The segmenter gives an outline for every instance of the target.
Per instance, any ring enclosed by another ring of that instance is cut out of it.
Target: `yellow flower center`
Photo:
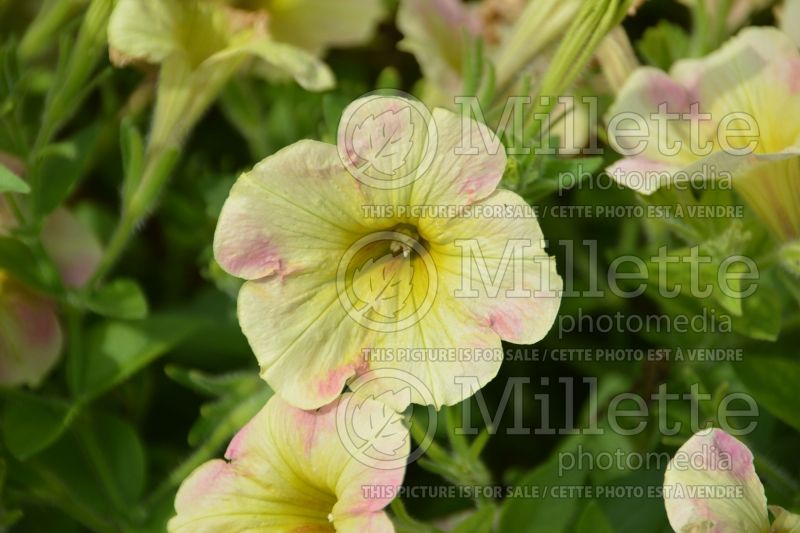
[[[387,229],[366,235],[354,243],[343,256],[338,268],[337,283],[340,293],[340,299],[352,318],[369,329],[387,331],[409,327],[418,321],[430,309],[438,284],[435,264],[427,241],[423,238],[415,225],[403,222]]]

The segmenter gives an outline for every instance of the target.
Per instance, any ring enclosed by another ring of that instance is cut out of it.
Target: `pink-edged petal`
[[[504,147],[495,134],[486,126],[472,119],[438,107],[433,112],[433,120],[429,131],[435,131],[437,142],[436,153],[430,164],[420,167],[418,178],[414,181],[411,196],[412,205],[430,206],[435,205],[469,205],[489,196],[496,188],[504,173],[507,159]]]
[[[276,277],[246,282],[240,292],[238,300],[238,315],[240,324],[259,362],[262,377],[277,392],[294,405],[304,408],[316,408],[331,402],[341,393],[346,381],[364,369],[363,351],[370,331],[353,321],[340,304],[335,271],[323,270],[319,273],[294,275],[284,280]],[[331,265],[336,266],[337,258]]]
[[[395,409],[402,412],[410,403],[433,406],[437,410],[446,405],[454,405],[468,398],[496,376],[503,360],[501,339],[489,323],[484,321],[447,294],[440,292],[429,311],[417,322],[405,329],[377,336],[372,346],[365,351],[371,374],[366,374],[371,378],[358,388],[359,394],[380,395],[397,387],[398,382],[394,371],[400,371],[399,376],[411,375],[417,385],[411,388],[408,395],[397,394],[385,400]]]
[[[759,27],[745,29],[726,43],[717,51],[704,58],[680,61],[672,67],[671,76],[691,93],[694,99],[701,102],[701,111],[712,115],[712,121],[716,125],[732,113],[748,114],[757,125],[760,134],[753,137],[758,141],[756,153],[775,153],[800,144],[800,55],[796,46],[786,34],[774,28]]]
[[[661,186],[685,180],[731,180],[734,187],[779,240],[786,241],[800,236],[800,187],[796,186],[797,160],[800,154],[800,54],[790,38],[775,28],[747,28],[717,51],[702,59],[683,60],[675,64],[669,76],[654,69],[641,69],[634,74],[622,90],[608,117],[609,122],[622,113],[631,113],[642,118],[651,133],[661,131],[653,116],[666,120],[666,112],[689,113],[686,119],[672,120],[674,133],[646,137],[647,146],[641,153],[631,154],[608,169],[613,179],[647,195]],[[683,148],[674,154],[664,153],[666,140],[682,140]],[[642,140],[638,138],[619,141],[617,148],[623,152]],[[698,128],[693,127],[688,117],[699,119]],[[667,102],[666,109],[658,110],[658,103]],[[698,152],[700,146],[707,147],[708,152]],[[618,138],[611,127],[611,139]],[[694,149],[688,136],[694,136]]]
[[[404,37],[397,47],[413,54],[420,66],[426,82],[433,85],[436,90],[448,93],[449,101],[438,102],[444,105],[453,106],[452,94],[457,94],[463,84],[463,59],[465,55],[465,32],[471,37],[478,37],[480,30],[480,23],[477,13],[460,0],[401,0],[398,7],[397,24]]]
[[[664,499],[669,522],[675,531],[693,531],[693,527],[699,530],[720,533],[731,531],[769,532],[767,504],[763,486],[757,476],[753,464],[753,456],[747,447],[735,438],[717,428],[698,432],[680,448],[667,467],[664,483]]]
[[[27,290],[11,280],[2,278],[4,273],[0,272],[0,383],[11,386],[24,384],[32,386],[37,386],[58,360],[62,347],[62,334],[53,303]]]
[[[657,117],[663,113],[682,115],[693,113],[692,105],[698,102],[696,95],[662,71],[651,67],[642,67],[633,72],[624,85],[606,116],[608,132],[612,147],[629,158],[643,158],[649,161],[675,166],[683,166],[696,160],[699,157],[693,154],[686,120],[673,120],[665,122],[667,128],[660,127]],[[705,120],[700,122],[700,139],[695,140],[700,144],[704,143],[711,135]]]
[[[556,271],[555,259],[544,251],[544,237],[532,209],[520,196],[510,191],[497,190],[489,197],[475,204],[471,215],[449,219],[443,225],[440,220],[424,221],[420,228],[429,240],[440,276],[440,284],[457,303],[464,307],[476,323],[487,325],[504,340],[520,344],[532,344],[542,339],[551,328],[559,308],[563,283]]]
[[[374,94],[355,100],[343,110],[337,133],[337,149],[341,160],[354,181],[371,202],[379,204],[407,205],[412,183],[420,170],[429,168],[436,151],[436,129],[429,126],[430,112],[423,104],[415,100],[391,94]]]
[[[170,522],[168,528],[171,532],[254,531],[359,531],[356,527],[372,524],[384,531],[387,523],[383,510],[389,499],[369,499],[363,487],[372,485],[396,490],[402,482],[404,468],[382,470],[361,464],[342,442],[339,423],[350,395],[316,412],[296,410],[275,396],[233,439],[226,453],[229,462],[217,460],[202,465],[185,480],[178,492],[175,503],[177,515]],[[365,420],[385,423],[399,420],[398,416],[378,401],[366,399],[361,404]],[[408,432],[404,430],[393,435],[400,453],[408,453]],[[352,426],[363,435],[365,427]]]
[[[58,209],[47,218],[44,224],[41,239],[46,251],[56,264],[64,282],[67,286],[75,288],[83,286],[90,278],[99,264],[102,257],[102,248],[98,239],[88,227],[74,215],[63,209]]]
[[[606,169],[606,173],[616,182],[645,195],[650,195],[663,185],[670,181],[672,177],[681,168],[659,161],[654,161],[641,157],[620,159]]]
[[[365,229],[360,206],[364,200],[353,177],[346,172],[333,146],[313,141],[301,141],[265,159],[251,171],[242,175],[233,187],[221,213],[214,239],[215,259],[229,274],[246,279],[257,279],[272,275],[283,277],[291,273],[314,271],[322,265],[337,261],[341,252]]]

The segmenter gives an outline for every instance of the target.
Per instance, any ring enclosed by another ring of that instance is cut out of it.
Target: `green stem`
[[[82,313],[78,308],[71,305],[65,305],[65,318],[67,326],[68,338],[68,343],[66,363],[66,370],[68,385],[73,395],[77,395],[84,378],[81,374],[83,365],[82,326],[82,321],[83,317]]]
[[[694,4],[694,9],[692,10],[693,30],[692,38],[691,55],[695,57],[703,56],[707,50],[709,27],[708,13],[706,7],[706,0],[697,0]]]
[[[44,483],[45,486],[33,487],[21,494],[22,498],[29,497],[38,500],[40,504],[56,505],[64,512],[97,533],[118,533],[119,529],[106,517],[99,514],[93,509],[74,497],[74,491],[64,483],[61,479],[40,463],[34,461],[29,463],[30,466]]]
[[[441,462],[449,460],[449,456],[446,450],[433,440],[432,439],[425,452],[428,455],[435,461]],[[409,429],[412,437],[417,444],[420,445],[425,442],[427,435],[426,430],[423,430],[421,426],[417,424],[412,420],[412,422]]]
[[[537,139],[541,131],[542,123],[536,118],[549,115],[556,103],[556,98],[572,85],[591,58],[602,39],[624,17],[631,0],[598,0],[584,3],[557,50],[549,68],[546,72],[532,110],[529,123],[525,130],[525,139]],[[547,101],[543,103],[543,97],[548,97]]]
[[[110,273],[125,250],[136,228],[142,224],[152,210],[178,159],[178,151],[174,149],[148,153],[143,174],[130,198],[126,199],[121,218],[107,246],[103,257],[89,285],[91,287],[96,286]]]
[[[70,18],[75,15],[82,4],[87,2],[83,0],[53,0],[45,5],[38,13],[21,40],[19,47],[19,56],[24,61],[28,61],[41,54],[54,39],[57,33]]]
[[[715,48],[725,41],[728,35],[727,21],[734,0],[720,0],[717,10],[715,22],[713,48]]]
[[[136,226],[137,220],[127,212],[124,212],[109,241],[105,248],[103,256],[100,263],[87,287],[93,287],[100,283],[113,268],[127,246],[129,240]]]

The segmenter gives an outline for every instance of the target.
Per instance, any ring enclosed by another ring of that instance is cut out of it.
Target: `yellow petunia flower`
[[[317,408],[335,399],[348,381],[373,369],[398,369],[420,377],[437,407],[458,403],[476,391],[458,380],[459,375],[481,387],[495,376],[502,362],[501,339],[520,344],[536,343],[550,330],[560,303],[561,281],[552,258],[543,251],[543,236],[531,207],[515,193],[496,189],[506,166],[506,153],[494,134],[483,125],[440,108],[432,112],[403,97],[371,96],[354,101],[345,111],[339,129],[338,146],[312,141],[300,141],[264,160],[237,180],[223,208],[214,239],[215,258],[228,273],[246,280],[238,296],[238,320],[260,364],[262,377],[289,403],[304,408]],[[384,392],[384,380],[374,379],[368,390],[376,396]],[[415,403],[426,403],[418,393],[409,398]]]
[[[398,47],[413,54],[419,63],[425,80],[423,100],[436,105],[453,106],[453,95],[461,94],[465,69],[466,37],[472,39],[483,38],[486,44],[485,53],[496,67],[496,84],[503,94],[510,90],[524,72],[532,73],[534,80],[545,66],[543,59],[551,51],[579,10],[581,2],[577,0],[513,1],[485,0],[479,4],[470,4],[460,0],[400,0],[396,24],[404,36]]]
[[[57,315],[56,303],[30,288],[0,269],[0,384],[11,386],[22,385],[37,386],[57,362],[63,348],[63,336]],[[45,219],[41,236],[43,247],[56,266],[66,287],[78,288],[84,285],[98,265],[102,252],[100,242],[79,219],[61,207]],[[0,197],[0,236],[7,236],[16,226],[16,221],[8,208],[4,199]]]
[[[395,529],[383,509],[396,495],[403,479],[405,467],[387,469],[371,465],[366,454],[356,457],[343,445],[342,418],[351,400],[356,402],[351,430],[364,437],[363,448],[375,447],[391,452],[401,459],[409,454],[408,431],[402,427],[399,416],[375,399],[355,400],[352,395],[314,412],[295,409],[274,395],[267,404],[232,440],[225,454],[226,460],[213,460],[199,467],[184,481],[177,494],[175,502],[176,516],[169,521],[168,530],[172,533],[203,533],[256,531],[285,532],[391,532]]]
[[[334,84],[333,75],[326,65],[309,53],[294,46],[275,40],[268,30],[269,13],[238,10],[213,0],[120,0],[111,16],[108,33],[112,60],[118,67],[137,60],[161,65],[156,108],[149,146],[156,148],[169,148],[178,146],[232,75],[249,59],[254,58],[264,62],[272,68],[290,75],[303,87],[310,90],[325,90]]]
[[[694,179],[697,175],[710,180],[730,176],[734,187],[779,241],[786,242],[800,238],[800,101],[800,52],[786,35],[774,28],[748,28],[732,39],[719,50],[702,59],[678,61],[668,74],[654,68],[641,68],[627,81],[608,114],[611,145],[628,156],[607,169],[612,178],[644,194],[650,194],[660,187],[679,180]]]
[[[387,14],[383,0],[227,0],[232,5],[238,8],[266,12],[268,16],[268,31],[277,40],[306,50],[317,56],[324,54],[330,47],[348,47],[362,44],[371,39],[378,23]]]
[[[667,467],[664,483],[664,500],[670,524],[676,532],[709,532],[791,533],[800,529],[800,516],[776,506],[768,507],[763,485],[756,474],[753,463],[753,455],[747,447],[735,438],[719,429],[708,429],[695,434],[680,448]],[[775,518],[770,526],[768,509]]]

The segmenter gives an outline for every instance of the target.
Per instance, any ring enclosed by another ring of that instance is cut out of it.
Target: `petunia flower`
[[[465,38],[483,38],[486,44],[486,54],[495,64],[497,86],[505,91],[519,78],[521,72],[540,68],[536,60],[557,41],[581,6],[579,1],[548,0],[541,2],[486,0],[478,4],[468,4],[460,0],[400,0],[396,24],[404,36],[398,47],[413,54],[419,63],[425,79],[423,99],[431,104],[453,106],[453,96],[461,93],[465,71]]]
[[[238,10],[214,0],[120,0],[111,16],[108,33],[112,60],[118,67],[136,61],[161,65],[156,108],[151,133],[150,146],[158,148],[179,146],[185,136],[205,111],[231,76],[249,59],[254,58],[294,77],[300,85],[311,90],[322,90],[333,86],[333,75],[326,65],[304,50],[275,40],[267,29],[269,13]]]
[[[630,154],[607,169],[611,177],[643,194],[650,194],[663,185],[698,176],[708,180],[731,177],[734,188],[750,206],[779,241],[791,241],[800,237],[800,119],[800,55],[795,45],[786,35],[774,28],[747,28],[721,48],[703,59],[678,61],[668,74],[653,68],[641,68],[634,73],[620,92],[608,115],[608,121],[620,120],[617,127],[610,126],[609,135],[615,148]],[[643,135],[633,138],[622,130],[629,129],[633,115],[638,117]]]
[[[534,96],[544,73],[551,65],[551,59],[557,45],[582,6],[580,0],[484,0],[478,3],[468,3],[461,0],[400,0],[396,24],[404,36],[398,47],[414,55],[422,70],[421,99],[430,105],[456,109],[454,97],[463,93],[466,70],[465,59],[467,40],[482,39],[484,54],[494,68],[495,103],[509,96]],[[588,106],[570,92],[561,96],[573,96],[572,102],[559,104],[552,113],[550,135],[560,137],[563,147],[572,149],[586,145],[590,135]],[[611,52],[615,52],[615,43],[610,43],[605,49],[606,64]],[[524,87],[523,77],[532,83],[532,87]],[[573,124],[571,130],[567,131],[567,124]]]
[[[0,269],[0,384],[8,386],[24,385],[37,386],[58,360],[62,350],[63,340],[55,303],[12,277],[6,272]],[[42,233],[43,246],[57,268],[66,286],[75,288],[84,285],[100,262],[101,248],[98,239],[73,215],[61,207],[45,220]],[[17,225],[4,200],[0,198],[0,235],[7,235]]]
[[[300,141],[267,158],[237,180],[222,210],[214,240],[215,260],[230,274],[246,280],[238,297],[238,320],[260,364],[262,377],[288,402],[302,408],[317,408],[335,399],[348,381],[371,370],[396,369],[416,375],[430,391],[432,402],[415,393],[412,402],[454,405],[475,392],[455,379],[459,376],[476,379],[481,387],[496,375],[501,363],[501,339],[520,344],[536,343],[550,330],[559,306],[561,283],[553,260],[543,250],[541,230],[530,207],[516,193],[496,189],[506,166],[506,153],[494,134],[483,125],[441,108],[431,114],[414,102],[398,97],[372,96],[354,101],[342,114],[338,146],[312,141]],[[389,385],[381,379],[370,380],[370,392],[380,395]]]
[[[57,362],[62,348],[62,333],[53,302],[25,287],[0,269],[0,384],[7,386],[27,385],[36,387]]]
[[[348,396],[315,412],[298,410],[274,395],[266,405],[232,440],[225,454],[225,460],[212,460],[197,468],[181,485],[175,500],[176,516],[169,521],[168,530],[175,533],[209,533],[222,531],[321,532],[390,532],[394,529],[383,508],[395,497],[403,479],[405,467],[383,468],[366,460],[368,453],[357,457],[343,442],[342,419],[353,396]],[[375,446],[390,451],[402,460],[409,452],[408,432],[401,425],[400,417],[379,401],[367,398],[356,401],[351,429],[364,437],[363,447]]]
[[[800,529],[800,515],[793,514],[778,506],[768,506],[763,486],[754,469],[753,456],[749,449],[735,438],[719,429],[709,429],[697,433],[680,448],[667,467],[663,488],[667,514],[671,527],[678,533],[725,532],[769,533],[792,533]],[[773,514],[774,520],[770,526],[769,511]]]
[[[482,33],[482,22],[478,10],[457,0],[402,0],[399,4],[397,16],[397,25],[404,37],[397,47],[414,55],[420,66],[424,79],[423,100],[431,105],[453,106],[453,95],[461,94],[465,70],[464,59],[466,51],[465,37],[476,38]]]
[[[383,0],[228,0],[232,6],[241,9],[267,12],[268,33],[277,40],[303,49],[317,56],[322,56],[330,47],[347,47],[363,44],[372,38],[377,24],[387,14]]]

